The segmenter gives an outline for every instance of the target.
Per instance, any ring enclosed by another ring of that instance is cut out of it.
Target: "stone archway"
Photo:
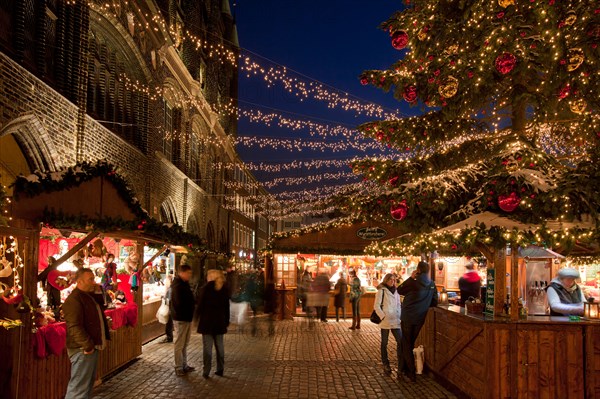
[[[164,223],[170,223],[177,224],[177,215],[174,203],[171,197],[167,197],[162,203],[160,207],[160,220]]]
[[[58,153],[52,142],[48,132],[36,115],[32,113],[28,113],[10,121],[0,131],[0,140],[12,135],[15,141],[27,162],[28,168],[27,174],[37,170],[49,172],[59,170],[61,166],[58,162]],[[18,172],[23,173],[23,171]]]

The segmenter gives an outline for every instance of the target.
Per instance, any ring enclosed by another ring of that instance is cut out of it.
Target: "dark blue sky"
[[[358,77],[364,69],[386,69],[402,55],[391,46],[388,34],[377,27],[401,7],[401,2],[384,0],[336,0],[332,1],[314,0],[238,0],[232,8],[237,24],[242,55],[248,50],[304,75],[366,100],[374,102],[392,110],[401,108],[403,113],[417,113],[418,109],[409,109],[406,105],[395,100],[390,93],[385,93],[371,86],[361,86]],[[281,88],[281,84],[270,88],[258,77],[248,78],[241,73],[239,88],[240,108],[261,109],[252,103],[284,110],[303,115],[295,118],[317,121],[321,118],[350,127],[374,119],[354,112],[328,108],[326,103],[313,100],[301,102]],[[238,147],[240,155],[244,161],[275,161],[288,162],[294,159],[339,159],[352,157],[352,152],[339,153],[306,151],[300,153],[293,151]],[[302,137],[305,133],[249,122],[243,118],[239,122],[238,135],[245,136]],[[255,172],[258,180],[267,180],[277,176]],[[267,60],[251,55],[258,62],[267,67],[272,66]],[[284,190],[295,190],[289,187]],[[301,78],[308,82],[309,78]]]

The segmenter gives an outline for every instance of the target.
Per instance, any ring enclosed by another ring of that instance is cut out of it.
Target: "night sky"
[[[232,11],[237,23],[239,40],[243,55],[249,54],[252,59],[266,67],[281,65],[304,76],[288,73],[307,82],[315,80],[330,86],[329,90],[333,92],[337,89],[347,92],[359,98],[381,105],[391,112],[396,111],[403,115],[420,113],[418,109],[410,109],[407,104],[394,99],[391,93],[386,93],[371,86],[361,86],[358,75],[365,69],[386,69],[403,55],[391,46],[388,34],[377,27],[403,5],[400,1],[372,0],[331,1],[313,0],[292,1],[274,0],[238,0],[236,4],[232,4]],[[273,111],[266,107],[277,108],[277,113],[293,118],[352,128],[360,124],[377,118],[338,109],[328,109],[327,103],[314,100],[299,101],[295,95],[287,93],[279,83],[270,89],[260,75],[249,78],[242,71],[239,82],[239,105],[242,110]],[[354,155],[363,156],[369,154],[360,151],[326,152],[305,150],[301,152],[280,149],[239,146],[237,151],[245,162],[289,162],[295,159],[351,159]],[[281,138],[308,137],[307,131],[296,131],[274,127],[268,127],[263,123],[250,123],[247,118],[241,117],[238,126],[238,136],[269,136]],[[268,189],[272,192],[293,191],[311,187],[305,184],[298,186],[281,186]],[[268,181],[281,175],[272,173],[253,172],[260,181]],[[296,170],[288,174],[295,176],[313,175],[324,171]],[[323,181],[315,185],[337,185],[351,182],[350,181]]]

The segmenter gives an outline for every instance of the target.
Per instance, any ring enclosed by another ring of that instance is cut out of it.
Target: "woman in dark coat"
[[[339,309],[342,308],[342,316],[345,321],[345,301],[347,289],[347,283],[344,277],[340,273],[340,277],[335,285],[334,290],[335,290],[334,303],[336,315],[336,321],[339,322]]]
[[[223,376],[224,368],[224,346],[223,337],[227,330],[229,323],[230,316],[229,299],[229,294],[225,285],[225,278],[220,270],[208,270],[207,283],[202,287],[198,297],[198,305],[197,310],[199,318],[198,333],[202,334],[203,342],[203,377],[208,379],[211,368],[212,360],[212,349],[214,344],[217,356],[217,368],[215,374],[219,376]]]

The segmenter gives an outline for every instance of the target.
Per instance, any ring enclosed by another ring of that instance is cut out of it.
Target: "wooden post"
[[[498,316],[502,315],[503,311],[503,306],[505,302],[506,288],[506,250],[503,248],[496,250],[496,255],[493,262],[495,271],[495,293],[494,316]]]
[[[518,263],[519,255],[519,249],[518,244],[514,243],[510,245],[512,249],[511,258],[511,283],[510,314],[510,318],[513,322],[519,319],[519,309],[518,305],[519,295],[519,267]]]

